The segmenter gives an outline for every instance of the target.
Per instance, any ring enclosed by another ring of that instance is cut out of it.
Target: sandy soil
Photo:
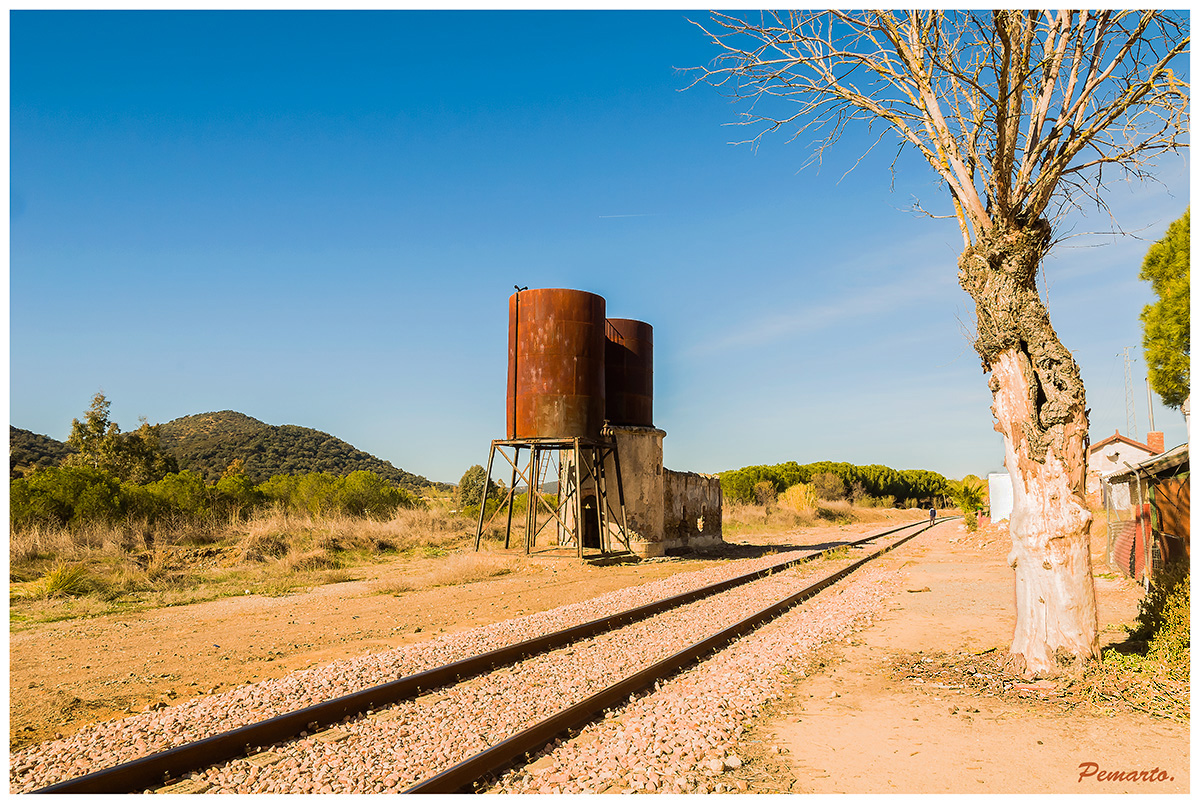
[[[906,651],[981,651],[1006,645],[1012,625],[1012,574],[1004,564],[1005,544],[966,538],[960,525],[947,523],[881,560],[903,568],[908,590],[893,601],[889,615],[848,643],[833,648],[825,669],[799,680],[773,717],[759,723],[750,748],[757,758],[745,768],[750,792],[1187,792],[1189,747],[1187,726],[1130,714],[1065,713],[1040,700],[998,700],[960,691],[921,688],[888,669],[893,656]],[[521,573],[477,583],[390,595],[376,591],[387,580],[411,574],[414,566],[401,562],[360,569],[356,580],[283,597],[249,595],[201,604],[27,627],[10,635],[10,745],[15,748],[74,732],[82,726],[350,656],[376,652],[453,631],[583,600],[615,589],[710,566],[717,558],[688,556],[599,568],[571,558],[534,558]],[[886,522],[746,537],[731,554],[757,554],[773,545],[809,545],[838,541],[887,527]],[[1120,640],[1119,624],[1133,621],[1141,591],[1128,582],[1099,579],[1100,623],[1107,639]],[[1170,781],[1105,784],[1078,776],[1083,762],[1095,762],[1101,770],[1165,770]]]
[[[847,643],[830,649],[825,668],[795,683],[774,717],[758,724],[759,789],[809,793],[1184,793],[1189,791],[1190,737],[1189,726],[1132,712],[1105,713],[1083,706],[1067,713],[1050,694],[1030,691],[996,697],[919,682],[893,670],[893,657],[908,652],[967,654],[966,660],[992,649],[1005,650],[1015,621],[1012,571],[1004,564],[1008,536],[976,538],[965,533],[960,523],[945,523],[879,561],[903,569],[905,592],[892,601],[890,613]],[[1142,590],[1130,581],[1097,577],[1098,612],[1102,645],[1120,642],[1126,635],[1121,625],[1134,621]],[[1099,772],[1149,771],[1157,781],[1098,781]]]

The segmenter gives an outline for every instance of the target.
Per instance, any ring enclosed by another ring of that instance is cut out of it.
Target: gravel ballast
[[[770,702],[780,697],[788,676],[803,674],[820,646],[865,628],[880,614],[887,599],[900,589],[900,572],[868,567],[736,642],[720,653],[584,728],[577,737],[561,742],[530,765],[505,774],[486,792],[505,793],[716,793],[744,791],[746,784],[726,775],[742,766],[738,743],[750,721],[759,716]]]
[[[402,789],[605,687],[635,666],[657,659],[806,584],[807,580],[836,566],[830,561],[778,573],[755,583],[572,646],[345,723],[326,732],[203,772],[195,779],[195,789],[235,792],[377,792]],[[376,654],[341,661],[125,719],[94,725],[68,737],[15,752],[10,759],[11,791],[24,792],[440,665],[794,558],[793,554],[752,559],[620,590],[592,600]],[[547,783],[540,773],[501,782],[501,789],[543,789]],[[843,598],[831,590],[786,617],[795,617],[824,599]],[[813,632],[834,634],[831,624]],[[628,789],[645,783],[634,777]],[[703,761],[713,763],[708,750]]]

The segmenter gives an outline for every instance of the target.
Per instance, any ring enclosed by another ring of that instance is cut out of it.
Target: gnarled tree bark
[[[1042,219],[1023,227],[989,232],[963,253],[959,261],[959,282],[976,302],[978,336],[975,345],[985,371],[991,372],[992,411],[1005,444],[1005,461],[1013,483],[1014,503],[1009,525],[1012,548],[1007,560],[1016,572],[1016,620],[1010,662],[1017,670],[1036,675],[1055,675],[1063,662],[1097,656],[1097,618],[1087,530],[1092,516],[1083,498],[1088,424],[1084,388],[1077,365],[1054,331],[1036,285],[1037,268],[1049,244],[1050,226]]]

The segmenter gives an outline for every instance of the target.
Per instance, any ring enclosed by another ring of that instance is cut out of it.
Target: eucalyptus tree
[[[1087,533],[1091,513],[1083,500],[1088,421],[1080,369],[1055,332],[1037,286],[1038,268],[1056,238],[1055,226],[1064,212],[1089,198],[1104,208],[1105,183],[1113,173],[1135,179],[1151,177],[1154,157],[1186,145],[1189,87],[1174,71],[1191,46],[1186,12],[1126,11],[863,11],[716,13],[699,26],[720,52],[695,80],[719,87],[747,105],[738,122],[751,127],[750,143],[776,130],[813,138],[816,160],[855,124],[893,136],[922,157],[947,190],[964,241],[956,272],[976,308],[975,346],[992,392],[995,427],[1004,437],[1006,461],[1014,485],[1010,562],[1015,570],[1017,617],[1010,657],[1014,666],[1042,675],[1057,672],[1060,658],[1088,659],[1097,656],[1097,621]]]
[[[138,430],[123,433],[117,423],[109,420],[111,404],[103,392],[97,392],[82,421],[73,418],[71,432],[66,443],[74,452],[63,462],[68,465],[83,466],[108,472],[120,480],[143,484],[159,480],[178,469],[177,460],[161,447],[161,425],[151,425],[143,418]]]

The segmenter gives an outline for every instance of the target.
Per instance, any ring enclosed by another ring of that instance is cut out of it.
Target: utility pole
[[[1125,388],[1127,437],[1136,440],[1137,436],[1136,414],[1131,379],[1130,347],[1123,347]]]
[[[1155,431],[1151,388],[1147,375],[1146,382],[1149,417],[1149,424],[1151,432]]]

